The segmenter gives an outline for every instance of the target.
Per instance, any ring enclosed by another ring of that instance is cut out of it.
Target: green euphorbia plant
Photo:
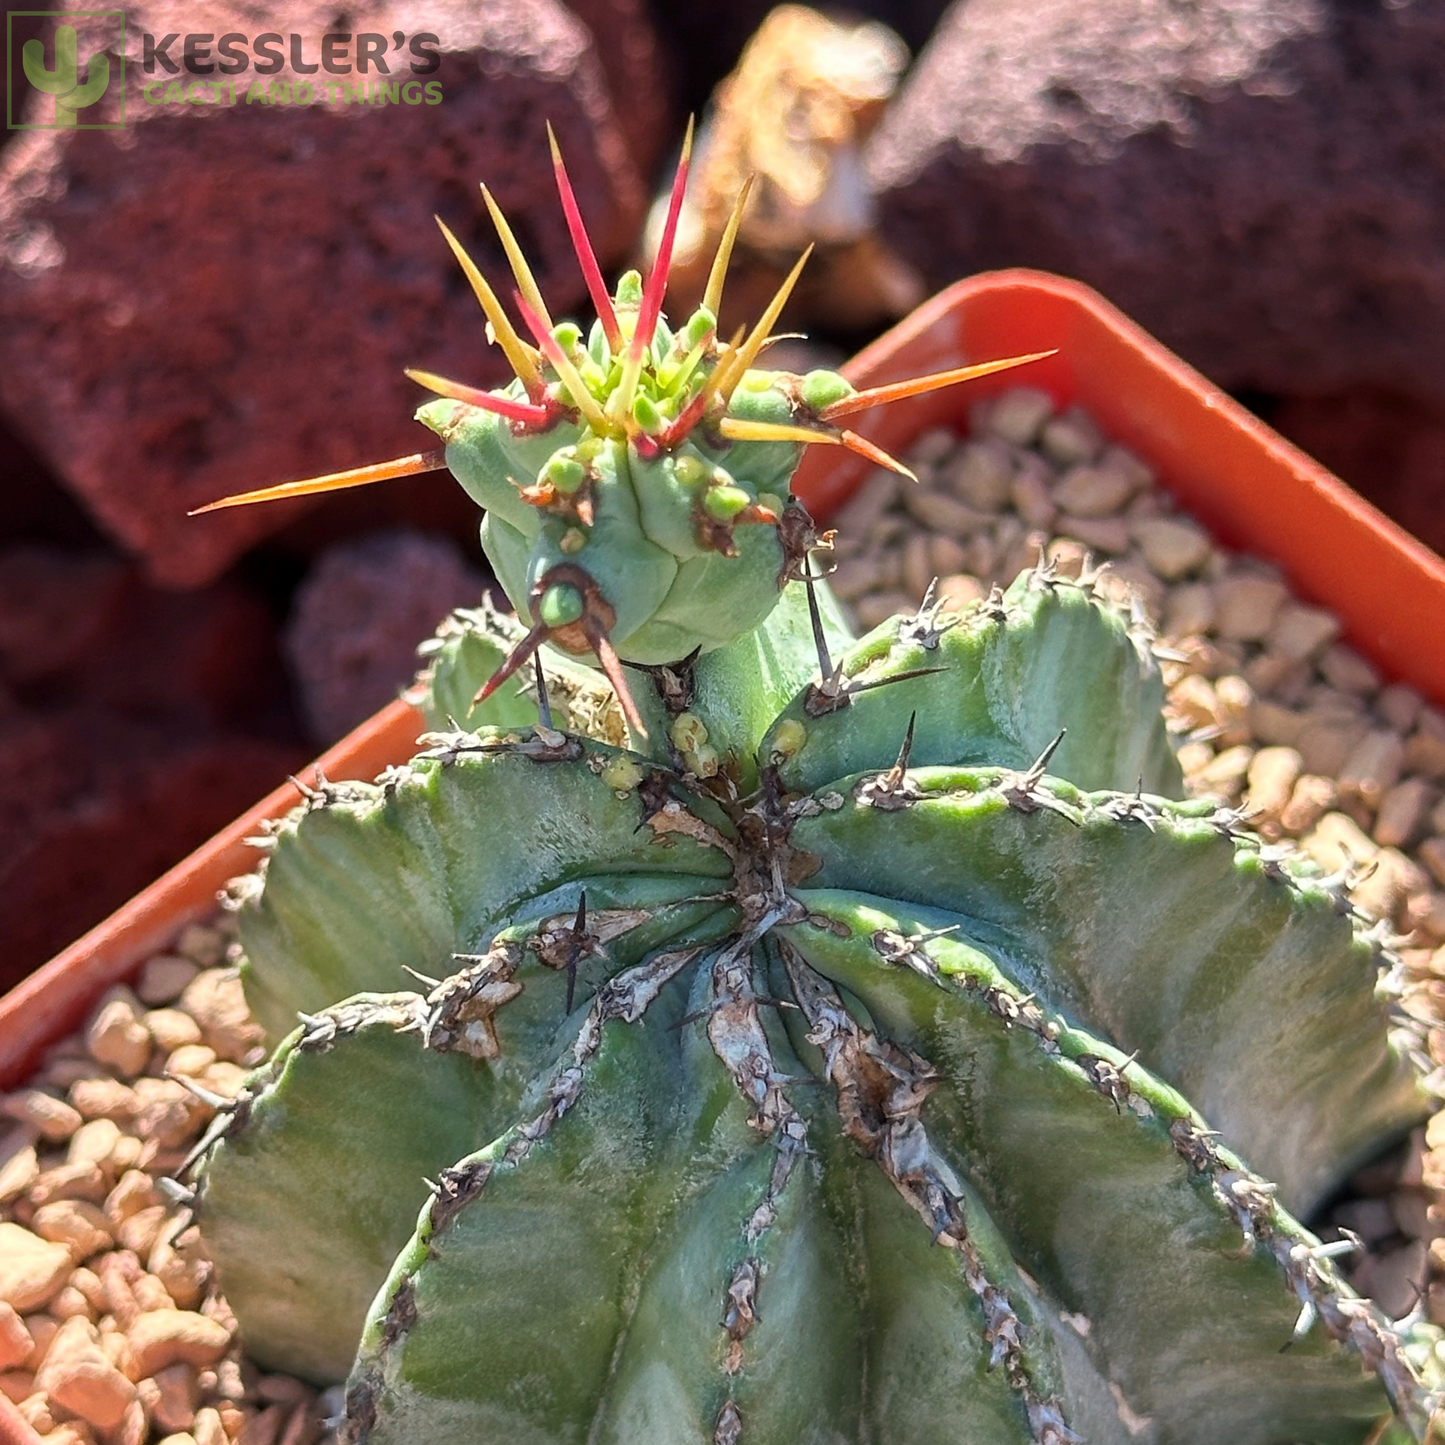
[[[1072,1441],[1260,1445],[1423,1438],[1433,1409],[1433,1335],[1415,1319],[1396,1326],[1343,1284],[1328,1246],[1297,1222],[1422,1111],[1409,1024],[1391,1014],[1388,942],[1354,918],[1343,884],[1261,844],[1232,810],[1183,800],[1148,629],[1082,580],[1041,567],[957,615],[930,604],[853,641],[807,560],[821,540],[789,489],[803,445],[825,439],[878,455],[839,421],[858,408],[1010,362],[860,394],[831,372],[794,376],[756,366],[787,289],[751,333],[721,345],[715,325],[731,227],[703,307],[673,332],[660,312],[684,162],[657,266],[606,295],[559,161],[557,179],[599,317],[590,334],[550,319],[500,215],[535,348],[521,341],[478,270],[457,250],[518,379],[491,393],[422,374],[446,464],[486,510],[482,541],[521,619],[459,613],[430,647],[424,751],[371,784],[325,784],[268,835],[264,870],[235,885],[249,999],[278,1046],[198,1149],[192,1201],[252,1356],[324,1383],[347,1381],[343,1440],[511,1445],[1061,1445]],[[442,463],[432,454],[277,492],[351,484]]]

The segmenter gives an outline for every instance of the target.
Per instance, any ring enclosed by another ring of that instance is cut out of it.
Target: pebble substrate
[[[1078,408],[1056,413],[1044,394],[1021,387],[974,409],[969,438],[942,429],[923,434],[907,456],[920,484],[878,470],[838,515],[833,587],[862,629],[918,604],[933,578],[951,606],[981,597],[1045,555],[1066,576],[1105,559],[1112,565],[1099,584],[1140,601],[1159,631],[1170,711],[1190,792],[1249,809],[1266,838],[1301,848],[1329,871],[1355,866],[1354,903],[1398,931],[1412,988],[1406,1004],[1430,1024],[1429,1050],[1438,1069],[1445,1058],[1445,715],[1342,643],[1337,619],[1294,598],[1274,567],[1221,548],[1171,501],[1139,458],[1108,442]],[[260,1375],[244,1358],[196,1229],[186,1228],[156,1182],[176,1170],[213,1112],[171,1076],[188,1076],[212,1094],[231,1096],[260,1055],[261,1031],[244,1008],[230,917],[183,930],[170,952],[148,959],[133,985],[107,991],[84,1031],[52,1046],[32,1083],[0,1102],[9,1131],[0,1136],[0,1386],[49,1445],[318,1445],[339,1402],[286,1375]],[[1445,1111],[1403,1149],[1360,1173],[1325,1225],[1355,1229],[1368,1247],[1352,1283],[1400,1316],[1426,1291],[1430,1318],[1445,1321]]]
[[[260,1029],[245,1006],[234,958],[233,920],[222,914],[212,924],[186,927],[168,952],[147,959],[131,987],[114,987],[103,995],[84,1030],[52,1045],[31,1084],[0,1101],[7,1129],[0,1143],[0,1387],[48,1445],[316,1445],[340,1403],[285,1375],[258,1373],[242,1356],[234,1319],[220,1292],[198,1233],[157,1182],[175,1173],[215,1112],[177,1079],[191,1079],[210,1095],[232,1096],[263,1053]]]

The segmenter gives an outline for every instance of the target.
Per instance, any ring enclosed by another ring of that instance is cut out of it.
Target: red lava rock
[[[125,130],[26,130],[0,155],[0,406],[113,537],[144,559],[150,577],[173,587],[209,580],[253,541],[286,523],[302,502],[187,519],[186,510],[232,492],[429,448],[435,440],[407,420],[421,396],[400,370],[416,364],[485,384],[503,375],[499,353],[486,344],[481,314],[430,218],[439,211],[506,294],[502,256],[476,187],[483,178],[512,219],[548,296],[565,312],[584,294],[546,162],[545,120],[555,127],[605,266],[629,247],[646,201],[586,27],[553,0],[444,0],[426,10],[426,25],[440,37],[440,105],[147,105],[140,55],[142,33],[299,33],[305,55],[315,55],[335,13],[314,4],[275,11],[161,0],[129,11]],[[413,17],[376,0],[347,12],[352,32],[415,32]],[[288,69],[267,80],[300,80]]]
[[[20,542],[0,549],[0,678],[20,701],[48,710],[76,701],[151,718],[163,713],[177,724],[249,719],[266,711],[266,699],[284,689],[271,612],[263,600],[232,580],[184,596],[147,587],[137,566],[102,552]]]
[[[413,678],[419,665],[415,649],[453,608],[478,605],[485,585],[450,541],[407,531],[371,536],[331,548],[320,558],[299,589],[283,642],[313,738],[320,744],[333,741],[389,701]]]
[[[22,544],[0,551],[0,671],[12,685],[23,687],[63,673],[88,654],[92,656],[115,625],[128,590],[127,564],[104,554]]]
[[[1366,389],[1323,397],[1287,397],[1267,414],[1272,425],[1354,487],[1437,552],[1445,555],[1445,405],[1429,408],[1398,394]]]
[[[936,284],[996,266],[1035,265],[1087,280],[1222,385],[1281,394],[1323,394],[1371,384],[1434,403],[1445,401],[1445,356],[1437,342],[1445,316],[1445,151],[1436,143],[1445,125],[1445,12],[1437,6],[1272,0],[1202,0],[1183,9],[1164,0],[1118,0],[1081,6],[1073,0],[992,0],[953,7],[873,140],[868,165],[880,197],[885,237]]]
[[[284,741],[291,729],[274,619],[265,601],[229,579],[185,597],[146,586],[136,565],[99,552],[21,543],[0,550],[0,929],[8,934],[0,982],[13,982],[173,863],[304,761],[304,747]]]
[[[614,106],[614,114],[639,175],[645,179],[652,175],[672,137],[673,100],[662,45],[649,17],[645,0],[567,0],[567,8],[590,30]]]
[[[7,987],[90,927],[304,763],[305,749],[270,741],[217,734],[184,738],[167,726],[119,720],[112,714],[77,707],[56,718],[26,716],[14,724],[0,723],[0,937],[7,939],[0,986]]]

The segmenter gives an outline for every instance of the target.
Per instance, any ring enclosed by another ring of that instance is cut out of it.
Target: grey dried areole
[[[345,1441],[888,1445],[1270,1445],[1424,1439],[1436,1406],[1436,1332],[1414,1319],[1394,1324],[1342,1282],[1334,1254],[1295,1220],[1426,1107],[1410,1057],[1419,1040],[1379,985],[1389,951],[1338,905],[1338,888],[1263,850],[1232,812],[1182,800],[1149,639],[1096,592],[1041,570],[955,617],[931,608],[851,641],[800,556],[780,592],[781,532],[760,516],[738,530],[779,546],[756,571],[717,545],[716,518],[683,487],[691,535],[719,579],[691,626],[655,656],[623,624],[625,567],[572,617],[546,611],[555,558],[519,594],[537,605],[528,623],[474,613],[431,649],[426,750],[379,785],[326,792],[285,821],[238,899],[249,998],[279,1047],[200,1159],[193,1203],[253,1357],[346,1387]],[[585,497],[601,542],[606,496],[633,498],[669,428],[634,403],[679,360],[675,340],[634,367],[622,292],[612,306],[626,345],[608,352],[637,432],[603,441],[578,478],[549,451],[531,474],[556,494],[518,497],[501,469],[544,423],[478,403],[466,426],[508,430],[468,462],[499,509],[508,497],[561,541]],[[627,685],[628,736],[550,646],[602,605]],[[736,482],[746,446],[772,447],[771,484],[786,489],[801,437],[734,433],[709,399],[696,424]],[[560,366],[539,397],[513,391],[507,405],[585,409]],[[791,382],[733,388],[790,412],[746,426],[798,427]],[[587,387],[560,327],[548,335]]]

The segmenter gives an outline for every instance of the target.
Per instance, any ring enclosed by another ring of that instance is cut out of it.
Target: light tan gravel
[[[334,1404],[297,1379],[259,1374],[241,1355],[231,1317],[197,1231],[176,1215],[155,1181],[174,1171],[212,1116],[211,1110],[169,1075],[184,1074],[213,1094],[230,1096],[259,1057],[260,1031],[245,1009],[236,970],[227,962],[231,922],[222,916],[214,925],[187,927],[169,951],[146,961],[134,986],[108,990],[81,1033],[54,1044],[32,1085],[0,1099],[0,1135],[0,1386],[49,1445],[317,1445]]]

